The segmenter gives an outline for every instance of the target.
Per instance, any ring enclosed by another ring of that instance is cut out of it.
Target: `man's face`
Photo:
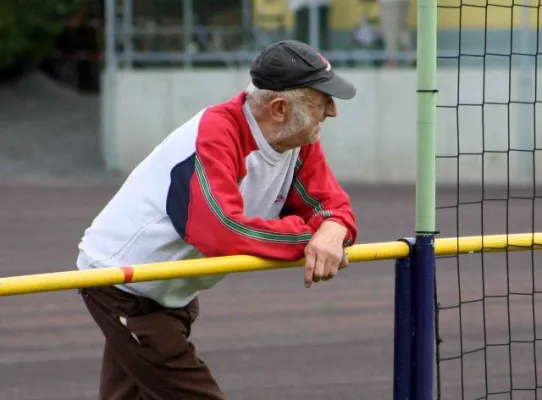
[[[295,147],[316,142],[320,138],[321,130],[321,123],[328,117],[335,117],[337,113],[336,105],[332,97],[313,89],[308,89],[305,95],[294,104],[292,104],[290,117],[280,135],[282,140],[286,140]]]

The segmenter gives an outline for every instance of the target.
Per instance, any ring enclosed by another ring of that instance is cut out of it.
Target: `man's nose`
[[[335,102],[332,100],[327,103],[325,111],[325,117],[336,117],[337,115],[337,108]]]

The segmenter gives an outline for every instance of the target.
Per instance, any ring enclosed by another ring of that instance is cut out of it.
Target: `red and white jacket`
[[[231,100],[204,109],[165,138],[134,170],[123,185],[86,231],[79,246],[78,269],[85,269],[159,262],[201,257],[212,257],[243,254],[287,260],[302,259],[305,246],[325,219],[333,220],[345,226],[348,232],[344,246],[354,243],[357,234],[356,225],[349,198],[336,181],[326,161],[320,142],[278,154],[269,146],[245,102],[246,94],[242,92]],[[132,293],[149,297],[168,307],[180,307],[188,303],[199,291],[215,285],[224,276],[213,276],[162,281],[126,283],[117,287]]]

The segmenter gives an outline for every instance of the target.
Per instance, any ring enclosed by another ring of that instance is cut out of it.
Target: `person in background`
[[[310,43],[310,8],[312,4],[317,8],[319,27],[319,49],[324,50],[330,50],[329,29],[329,16],[332,0],[289,0],[289,10],[294,13],[295,25],[295,39],[305,43]]]
[[[400,64],[400,60],[398,56],[399,51],[410,51],[412,47],[411,33],[408,27],[408,21],[410,6],[410,0],[380,0],[380,6],[381,26],[387,60],[386,65],[391,68],[395,68]],[[409,65],[414,61],[411,57],[407,57],[406,61]]]

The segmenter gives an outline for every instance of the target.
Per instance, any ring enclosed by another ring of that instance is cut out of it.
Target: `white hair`
[[[296,89],[281,91],[282,92],[265,89],[261,89],[257,87],[250,81],[246,89],[247,96],[247,100],[249,103],[257,106],[262,105],[280,96],[286,99],[290,103],[294,105],[305,95],[304,91],[300,89]]]

